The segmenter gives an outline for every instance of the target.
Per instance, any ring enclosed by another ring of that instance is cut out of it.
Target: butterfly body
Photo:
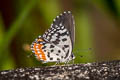
[[[37,59],[43,61],[44,63],[47,62],[67,62],[75,58],[73,53],[72,52],[74,41],[74,24],[73,17],[71,13],[72,12],[67,11],[69,12],[63,12],[65,13],[61,14],[55,18],[52,25],[51,23],[51,28],[46,31],[42,36],[40,36],[32,43],[31,48]]]

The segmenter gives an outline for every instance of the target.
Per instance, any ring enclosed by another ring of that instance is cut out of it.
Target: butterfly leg
[[[59,64],[57,61],[54,65],[55,66]]]
[[[70,60],[66,61],[64,65],[68,65],[69,61]]]
[[[61,63],[59,62],[61,61],[58,61],[53,65],[55,66]]]
[[[65,65],[69,64],[70,60],[67,60],[65,63]],[[72,64],[74,64],[74,59],[72,59]]]
[[[72,61],[72,64],[74,64],[74,58]]]

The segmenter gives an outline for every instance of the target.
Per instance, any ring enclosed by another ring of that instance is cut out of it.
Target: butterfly
[[[74,17],[73,17],[71,12],[70,11],[66,11],[64,12],[58,16],[53,20],[53,24],[51,24],[51,27],[46,31],[45,32],[42,36],[38,36],[38,39],[37,37],[33,43],[32,41],[31,48],[32,52],[35,54],[36,58],[44,63],[50,62],[54,62],[65,63],[70,61],[74,59],[75,59],[75,57],[73,53],[72,52],[75,40],[75,26]]]

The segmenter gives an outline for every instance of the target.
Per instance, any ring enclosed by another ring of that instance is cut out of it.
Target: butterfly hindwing
[[[65,53],[62,49],[55,45],[50,43],[46,42],[40,38],[42,40],[40,41],[39,39],[35,40],[37,41],[33,43],[32,48],[32,49],[36,55],[36,57],[37,59],[42,61],[45,62],[60,62],[64,61],[64,58],[66,54]]]
[[[73,45],[75,41],[75,26],[74,17],[73,17],[71,12],[70,11],[66,11],[68,12],[65,12],[61,14],[55,18],[52,25],[50,26],[55,28],[57,24],[58,25],[63,25],[69,32],[71,39]]]

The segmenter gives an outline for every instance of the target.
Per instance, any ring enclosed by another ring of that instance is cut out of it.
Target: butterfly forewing
[[[56,17],[55,21],[53,23],[52,27],[54,27],[55,29],[56,25],[60,25],[61,24],[69,31],[72,43],[73,45],[75,41],[75,26],[74,17],[73,17],[71,12],[70,11],[66,11],[68,12],[65,12]]]
[[[65,12],[61,14],[54,19],[53,24],[52,24],[50,29],[47,30],[43,36],[44,37],[50,42],[53,43],[61,48],[67,53],[69,53],[70,46],[73,46],[74,40],[74,26],[73,17],[71,13],[72,12],[67,11],[69,12]],[[70,44],[71,42],[72,40],[72,45]]]

